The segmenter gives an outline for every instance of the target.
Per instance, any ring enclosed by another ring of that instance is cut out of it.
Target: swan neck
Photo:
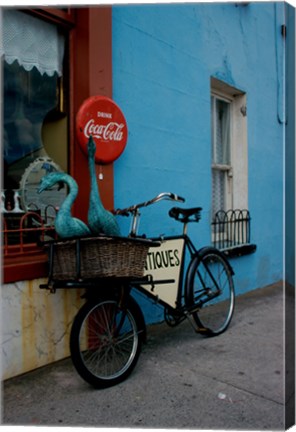
[[[60,211],[64,211],[71,212],[71,209],[74,202],[77,196],[78,192],[78,187],[76,183],[71,177],[67,176],[65,176],[61,181],[68,185],[69,189],[69,192],[62,204],[60,210]]]
[[[95,158],[89,157],[89,165],[91,184],[91,194],[96,200],[96,205],[99,205],[103,207],[100,196],[99,189],[96,178],[95,162],[94,159]]]

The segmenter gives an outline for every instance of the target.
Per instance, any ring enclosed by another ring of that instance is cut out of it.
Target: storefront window
[[[8,229],[12,224],[14,229],[25,212],[36,211],[44,221],[46,209],[46,201],[50,201],[53,208],[58,207],[65,196],[65,190],[59,192],[56,188],[47,199],[37,194],[38,185],[42,176],[52,171],[57,170],[67,171],[67,117],[65,99],[63,66],[65,58],[66,39],[55,24],[49,23],[23,12],[11,9],[4,9],[2,16],[3,48],[2,46],[3,64],[3,174],[1,197],[1,208]],[[9,236],[10,240],[17,236]],[[40,224],[36,218],[35,223]]]
[[[5,283],[38,278],[46,275],[48,259],[46,249],[35,243],[43,229],[47,235],[52,235],[53,218],[67,192],[66,187],[37,194],[37,187],[41,177],[52,170],[61,170],[69,173],[79,184],[79,193],[72,209],[74,216],[86,221],[88,208],[89,190],[88,163],[87,158],[81,156],[81,150],[75,139],[75,116],[83,100],[94,94],[101,94],[112,97],[112,34],[111,30],[112,16],[112,6],[100,7],[84,8],[39,7],[35,8],[0,8],[0,54],[1,58],[0,79],[2,89],[1,96],[3,102],[0,107],[3,121],[2,134],[2,155],[1,202],[3,275]],[[104,167],[104,179],[101,183],[102,200],[109,209],[113,208],[113,164]]]
[[[50,77],[46,74],[42,75],[35,67],[30,71],[27,71],[16,61],[10,65],[4,62],[4,129],[3,144],[5,170],[4,183],[4,189],[15,189],[19,187],[22,176],[25,170],[37,157],[47,155],[42,140],[42,127],[48,113],[56,107],[57,103],[57,75]]]

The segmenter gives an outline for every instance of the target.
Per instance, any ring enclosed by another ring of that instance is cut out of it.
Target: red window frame
[[[55,23],[69,30],[69,54],[70,58],[69,71],[70,96],[69,127],[69,172],[76,180],[79,185],[79,194],[73,208],[74,215],[85,221],[87,215],[90,185],[89,180],[87,159],[82,152],[75,136],[75,118],[80,106],[85,99],[94,95],[101,95],[112,97],[112,6],[107,5],[88,8],[72,8],[62,9],[50,8],[26,9],[26,12]],[[6,283],[43,277],[47,275],[47,256],[44,249],[34,244],[30,244],[14,250],[9,245],[7,251],[3,243],[4,251],[2,255],[3,265],[3,282]],[[104,205],[107,209],[112,209],[114,205],[113,198],[113,164],[97,168],[98,175],[100,170],[103,174],[103,179],[100,183],[100,191]]]

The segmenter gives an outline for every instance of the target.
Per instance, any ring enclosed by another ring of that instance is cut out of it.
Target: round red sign
[[[85,100],[78,111],[76,118],[76,130],[79,143],[84,152],[87,154],[87,144],[90,136],[92,136],[96,144],[95,161],[102,164],[107,164],[112,162],[120,156],[126,145],[128,132],[126,121],[122,112],[116,103],[112,100],[104,96],[92,96]]]

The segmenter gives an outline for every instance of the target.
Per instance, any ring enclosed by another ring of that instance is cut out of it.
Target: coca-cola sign
[[[76,130],[79,143],[84,152],[87,154],[87,144],[90,136],[92,136],[96,143],[96,151],[95,158],[96,162],[103,164],[111,163],[119,157],[125,148],[128,134],[126,121],[122,112],[116,103],[112,100],[104,96],[92,96],[84,101],[77,114],[76,121]]]

